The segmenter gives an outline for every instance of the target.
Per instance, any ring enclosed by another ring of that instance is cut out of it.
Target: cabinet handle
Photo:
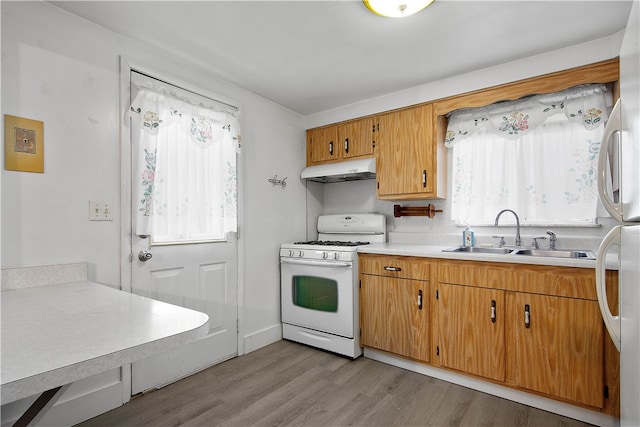
[[[350,152],[349,151],[349,138],[346,138],[344,142],[345,152],[346,153]]]
[[[422,175],[422,184],[426,189],[427,179],[427,174],[426,170],[423,170]]]
[[[525,326],[526,328],[530,328],[530,308],[529,304],[525,304],[524,309],[524,320]]]
[[[423,307],[422,300],[422,290],[419,290],[418,293],[418,309],[421,310],[422,310],[422,305]]]
[[[329,154],[332,155],[333,155],[333,141],[330,141],[329,146]]]
[[[497,301],[493,300],[491,302],[491,322],[494,323],[496,322],[496,302]]]
[[[384,270],[389,271],[394,271],[398,272],[402,270],[400,267],[384,266]]]

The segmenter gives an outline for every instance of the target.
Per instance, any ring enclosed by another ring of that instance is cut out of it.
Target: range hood
[[[361,180],[366,179],[375,179],[376,165],[375,158],[365,158],[367,159],[350,160],[311,166],[304,169],[301,174],[301,178],[312,181],[326,183]]]

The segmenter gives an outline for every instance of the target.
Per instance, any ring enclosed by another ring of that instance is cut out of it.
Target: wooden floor
[[[354,361],[292,342],[280,341],[252,353],[227,361],[163,388],[136,398],[125,405],[81,424],[82,427],[106,426],[398,426],[586,426],[580,422],[361,357]]]

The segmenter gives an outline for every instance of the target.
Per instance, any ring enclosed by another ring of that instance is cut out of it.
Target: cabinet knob
[[[345,153],[348,153],[349,151],[349,138],[346,138],[344,142]]]
[[[524,323],[526,328],[530,328],[530,308],[529,304],[525,304],[524,309]]]
[[[400,267],[384,266],[384,270],[389,271],[393,271],[398,272],[402,270]]]

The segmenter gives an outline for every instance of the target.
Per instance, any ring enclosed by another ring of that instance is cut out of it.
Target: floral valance
[[[183,132],[188,132],[194,142],[200,145],[205,146],[214,142],[224,140],[224,134],[231,134],[231,138],[237,142],[239,152],[239,134],[237,114],[229,109],[214,109],[209,106],[197,105],[186,100],[179,99],[177,95],[153,88],[142,87],[131,104],[129,114],[141,127],[148,135],[157,135],[160,129],[172,123],[179,124]]]
[[[450,114],[445,141],[446,147],[452,147],[455,143],[481,129],[500,135],[508,139],[515,139],[527,133],[541,124],[549,117],[558,114],[564,114],[569,121],[580,123],[587,129],[594,129],[605,123],[612,105],[612,93],[605,84],[589,84],[576,86],[560,92],[536,95],[518,100],[500,102],[484,107],[456,110]]]

